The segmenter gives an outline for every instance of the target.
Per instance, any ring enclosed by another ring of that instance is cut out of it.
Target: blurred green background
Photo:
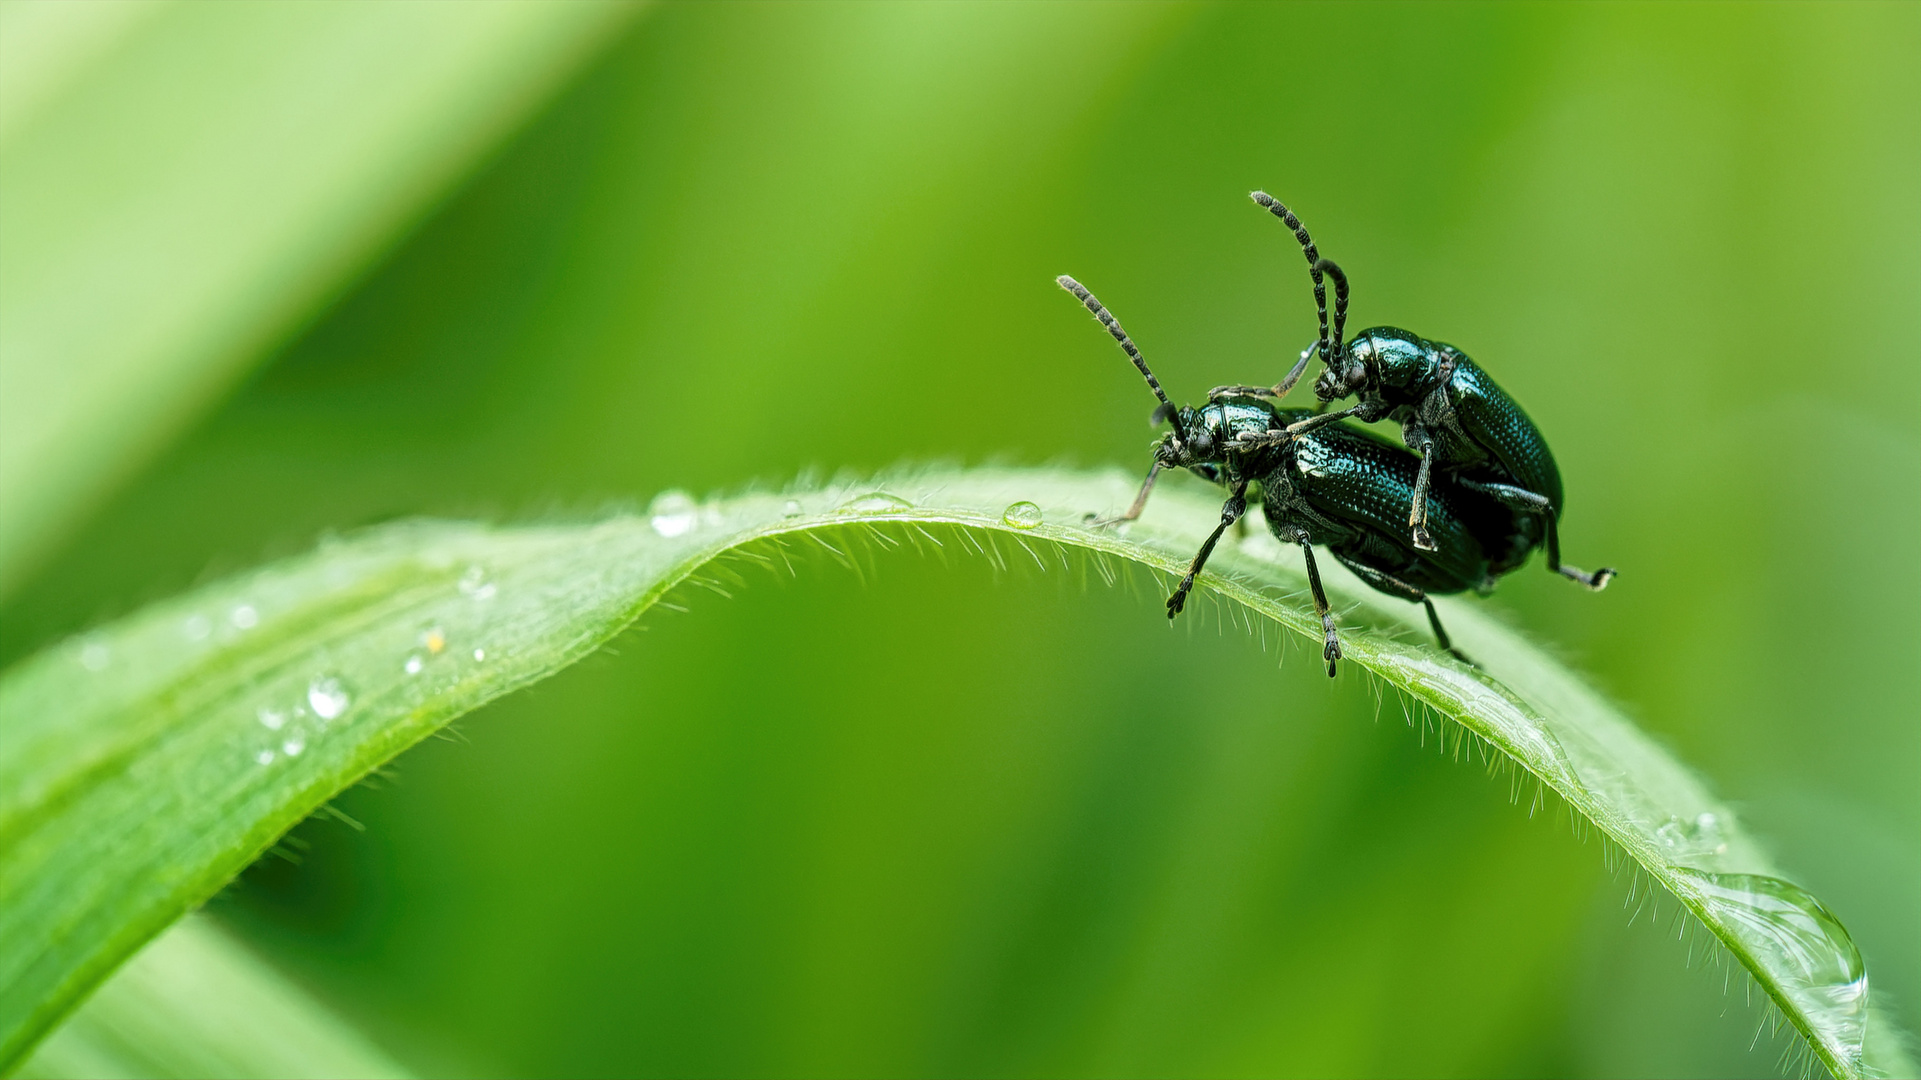
[[[1921,353],[1911,321],[1921,309],[1921,8],[1911,6],[661,5],[627,24],[481,163],[249,362],[253,375],[141,460],[0,606],[0,661],[213,575],[308,546],[319,533],[409,515],[578,516],[654,494],[930,458],[1144,464],[1150,399],[1111,343],[1050,280],[1071,271],[1117,311],[1177,399],[1222,382],[1271,380],[1313,334],[1312,303],[1292,239],[1245,198],[1257,186],[1288,201],[1355,281],[1354,327],[1391,322],[1464,347],[1521,400],[1550,437],[1569,490],[1566,556],[1623,573],[1597,597],[1530,567],[1488,602],[1564,653],[1712,782],[1855,935],[1884,1008],[1921,1031]],[[418,1070],[488,1074],[1769,1075],[1780,1066],[1745,993],[1660,921],[1630,920],[1598,847],[1422,741],[1352,668],[1333,684],[1293,645],[1282,657],[1195,618],[1170,634],[1153,591],[1082,591],[1048,576],[888,554],[864,580],[827,562],[729,601],[698,593],[585,665],[482,711],[339,802],[367,831],[318,820],[298,829],[304,862],[263,861],[213,905],[227,922]]]

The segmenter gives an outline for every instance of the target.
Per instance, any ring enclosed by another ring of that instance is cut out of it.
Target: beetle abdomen
[[[1427,524],[1437,550],[1417,554],[1408,538],[1408,517],[1420,459],[1402,447],[1344,425],[1332,425],[1295,439],[1290,483],[1296,494],[1321,514],[1345,524],[1366,540],[1358,549],[1367,551],[1365,562],[1429,592],[1449,593],[1482,586],[1489,576],[1489,561],[1481,542],[1462,513],[1479,507],[1477,503],[1457,508],[1457,492],[1437,489],[1429,491]]]
[[[1469,478],[1510,483],[1547,497],[1558,518],[1564,495],[1558,469],[1549,448],[1521,407],[1467,356],[1449,348],[1456,364],[1446,388],[1455,423],[1463,434],[1479,445],[1489,460],[1482,462],[1464,462],[1456,471]]]

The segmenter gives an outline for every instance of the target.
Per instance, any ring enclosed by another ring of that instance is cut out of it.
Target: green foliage
[[[309,312],[530,110],[594,43],[620,24],[631,5],[601,3],[460,5],[204,4],[8,4],[4,7],[7,82],[0,124],[0,206],[6,207],[0,257],[0,395],[10,405],[0,436],[0,594],[15,586],[33,561],[108,487],[229,387],[272,339]]]
[[[202,916],[188,916],[140,951],[12,1074],[28,1080],[74,1077],[192,1077],[215,1078],[285,1077],[398,1078],[409,1073],[270,966],[250,953]]]
[[[937,549],[962,543],[1000,563],[1012,556],[1073,573],[1061,549],[1082,549],[1111,580],[1110,557],[1177,572],[1209,517],[1206,495],[1169,492],[1125,539],[1079,524],[1124,502],[1131,484],[1121,475],[987,470],[893,476],[871,483],[708,501],[668,493],[643,518],[621,517],[590,526],[501,529],[430,523],[394,525],[168,602],[27,661],[0,681],[0,712],[13,718],[0,742],[0,878],[29,883],[0,912],[0,1052],[15,1058],[140,943],[213,893],[287,829],[357,779],[459,715],[586,657],[684,580],[727,592],[710,568],[731,555],[779,568],[793,545],[812,542],[854,565],[845,545],[865,539]],[[1341,581],[1348,657],[1444,720],[1440,740],[1469,738],[1491,765],[1515,768],[1563,800],[1705,925],[1753,975],[1835,1076],[1857,1076],[1906,1064],[1869,1007],[1859,950],[1817,900],[1777,878],[1770,860],[1693,777],[1571,675],[1467,604],[1444,605],[1460,644],[1486,668],[1478,671],[1396,635],[1414,623],[1350,581]],[[1305,577],[1270,538],[1255,533],[1221,556],[1220,596],[1247,612],[1316,641],[1319,621],[1299,599]]]
[[[1599,598],[1530,570],[1479,607],[1526,628],[1706,777],[1860,945],[1879,1007],[1921,1027],[1920,565],[1898,539],[1920,533],[1921,460],[1921,372],[1902,349],[1921,279],[1919,10],[1913,5],[662,5],[618,39],[619,12],[576,5],[117,5],[7,0],[0,21],[0,665],[339,530],[406,517],[581,520],[610,497],[917,457],[1139,462],[1147,399],[1108,341],[1049,282],[1072,271],[1116,307],[1177,399],[1226,380],[1267,381],[1314,331],[1299,254],[1243,197],[1254,186],[1286,195],[1356,282],[1353,326],[1390,321],[1463,346],[1500,378],[1548,433],[1569,487],[1568,556],[1626,573]],[[1375,716],[1374,683],[1263,654],[1256,635],[1165,628],[1157,601],[954,561],[885,559],[877,586],[830,572],[649,618],[653,632],[490,706],[396,762],[397,783],[339,796],[364,831],[318,819],[214,901],[220,924],[416,1070],[454,1074],[1731,1075],[1770,1068],[1739,1005],[1672,940],[1672,901],[1650,929],[1645,882],[1610,884],[1593,850],[1502,805],[1501,793]],[[156,1001],[133,994],[68,1034],[95,1042]],[[14,274],[40,221],[80,247]],[[27,340],[56,346],[68,365],[15,365]],[[54,429],[73,438],[27,456],[9,439]],[[49,152],[94,146],[48,183]]]

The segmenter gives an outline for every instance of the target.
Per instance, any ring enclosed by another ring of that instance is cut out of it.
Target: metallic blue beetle
[[[1565,502],[1559,472],[1544,438],[1519,405],[1461,350],[1391,326],[1365,329],[1343,346],[1349,283],[1337,264],[1320,256],[1305,227],[1284,205],[1258,190],[1250,196],[1292,229],[1309,263],[1320,323],[1320,337],[1282,381],[1272,388],[1220,387],[1214,395],[1254,394],[1280,399],[1300,379],[1310,358],[1318,352],[1326,368],[1313,387],[1322,405],[1353,394],[1354,406],[1293,422],[1288,429],[1297,435],[1349,417],[1370,423],[1389,418],[1401,425],[1404,443],[1421,457],[1419,474],[1408,503],[1408,529],[1416,548],[1434,550],[1430,509],[1433,493],[1444,482],[1491,497],[1515,511],[1516,531],[1484,539],[1495,575],[1517,568],[1545,541],[1549,569],[1595,590],[1603,589],[1616,571],[1605,567],[1590,574],[1560,561],[1558,526]],[[1335,280],[1336,308],[1333,331],[1329,333],[1324,277]]]

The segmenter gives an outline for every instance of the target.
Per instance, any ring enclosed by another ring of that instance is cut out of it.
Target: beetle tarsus
[[[1603,590],[1617,573],[1613,568],[1603,567],[1590,574],[1570,565],[1562,564],[1554,567],[1561,574],[1595,592]]]
[[[1184,610],[1185,600],[1193,585],[1193,576],[1189,575],[1183,579],[1172,595],[1166,600],[1167,616],[1171,621]]]

